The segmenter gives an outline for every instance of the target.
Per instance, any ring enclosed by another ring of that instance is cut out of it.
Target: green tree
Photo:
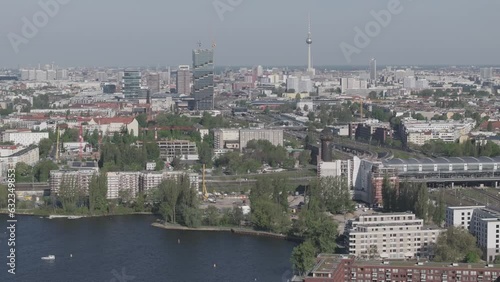
[[[478,257],[481,257],[481,250],[476,245],[476,238],[467,231],[469,230],[453,227],[449,227],[448,229],[440,234],[434,247],[435,261],[458,262],[464,262],[470,259],[473,260]]]
[[[107,193],[107,176],[104,172],[99,175],[94,175],[91,180],[89,187],[89,210],[91,214],[98,213],[104,213],[108,210]]]
[[[59,169],[58,165],[53,162],[52,160],[47,160],[47,159],[39,162],[35,165],[33,169],[34,173],[34,177],[36,182],[47,182],[49,179],[50,175],[50,171]]]
[[[439,226],[441,226],[443,222],[445,219],[446,206],[445,205],[443,192],[440,192],[438,196],[436,206],[434,209],[433,218],[433,222]]]
[[[6,185],[0,185],[0,209],[2,209],[7,208],[8,200],[8,186]]]
[[[20,162],[16,164],[15,173],[16,171],[15,175],[16,183],[30,182],[34,181],[33,172],[33,168],[27,164],[23,162]]]
[[[58,193],[58,198],[65,212],[70,213],[75,212],[78,207],[83,203],[83,199],[85,194],[82,188],[79,184],[74,177],[68,176],[63,176]]]
[[[429,217],[429,198],[428,189],[425,183],[422,183],[418,188],[415,205],[415,215],[419,218],[423,219],[426,223],[428,221]]]
[[[53,144],[52,140],[51,140],[47,138],[43,138],[45,139],[41,139],[39,143],[39,154],[41,158],[46,158],[49,154],[52,148]]]
[[[206,209],[205,214],[204,224],[210,226],[218,226],[220,223],[220,213],[218,209],[214,206],[211,205]]]
[[[199,155],[200,163],[205,164],[209,167],[211,167],[213,163],[213,150],[211,146],[207,143],[206,142],[202,142],[198,144],[198,151]]]
[[[302,276],[306,274],[310,271],[315,264],[316,260],[316,251],[314,245],[310,241],[306,241],[293,249],[292,254],[291,261],[294,271],[298,274]]]
[[[311,151],[309,150],[305,150],[301,152],[299,156],[299,163],[304,166],[309,164],[310,163],[312,159],[311,155]]]

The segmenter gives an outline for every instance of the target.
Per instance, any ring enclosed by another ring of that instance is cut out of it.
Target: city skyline
[[[53,61],[62,66],[157,66],[189,64],[190,53],[200,39],[206,49],[215,41],[217,45],[215,61],[217,66],[259,65],[296,66],[308,66],[303,54],[308,51],[303,41],[308,27],[304,24],[310,12],[314,31],[314,43],[313,58],[315,66],[363,66],[372,57],[377,58],[381,65],[499,65],[500,61],[495,52],[500,45],[500,41],[493,36],[495,30],[488,19],[494,17],[500,3],[483,1],[471,3],[464,1],[453,1],[455,7],[453,16],[446,16],[446,21],[441,20],[449,5],[434,6],[430,1],[400,1],[401,13],[393,14],[387,25],[364,47],[348,61],[340,47],[341,43],[353,44],[356,27],[363,28],[375,19],[372,14],[384,10],[391,1],[368,3],[362,6],[352,3],[329,3],[322,1],[278,1],[271,3],[259,1],[242,1],[238,6],[227,6],[226,0],[210,1],[195,1],[198,8],[194,11],[192,2],[159,3],[152,5],[143,5],[133,1],[82,2],[74,0],[62,5],[27,43],[19,43],[17,55],[13,49],[8,34],[21,35],[25,17],[29,22],[37,12],[44,11],[36,1],[14,2],[5,4],[9,14],[0,19],[1,46],[4,51],[0,57],[3,67],[14,67]],[[286,17],[275,12],[287,5]],[[131,20],[129,11],[140,11],[135,20]],[[477,40],[463,40],[465,34],[475,35]],[[215,3],[224,3],[225,10],[217,10]],[[473,22],[460,20],[466,17],[477,19]],[[180,22],[184,23],[182,29],[173,28]],[[428,13],[424,22],[421,16],[422,11]],[[118,12],[122,13],[122,17],[108,16]],[[176,10],[165,17],[164,12]]]

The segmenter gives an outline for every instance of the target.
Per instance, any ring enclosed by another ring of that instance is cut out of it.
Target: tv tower
[[[307,73],[312,76],[316,75],[315,74],[315,70],[312,66],[311,47],[312,43],[311,28],[311,22],[310,15],[309,13],[308,20],[308,38],[307,36],[306,42],[308,46],[308,64]]]

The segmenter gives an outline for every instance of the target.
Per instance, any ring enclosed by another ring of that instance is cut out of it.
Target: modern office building
[[[190,95],[191,93],[191,80],[192,76],[191,71],[189,65],[180,65],[177,70],[176,85],[177,93],[179,94],[183,94]]]
[[[376,81],[377,79],[377,65],[375,57],[370,60],[370,80],[372,81]]]
[[[158,73],[149,73],[147,77],[147,83],[148,89],[150,92],[150,94],[153,94],[160,93],[161,88],[160,81],[160,74]]]
[[[445,218],[446,226],[453,226],[468,229],[470,233],[476,237],[478,246],[483,252],[483,259],[489,262],[494,262],[496,256],[500,255],[500,213],[482,206],[460,206],[458,207],[448,207],[446,211],[446,216]]]
[[[193,89],[192,93],[194,98],[194,105],[191,107],[195,110],[213,110],[214,106],[214,49],[195,49],[193,52]]]
[[[489,67],[490,68],[481,68],[480,71],[480,75],[483,80],[493,79],[493,68]]]
[[[423,220],[417,218],[413,213],[387,213],[383,214],[362,215],[353,220],[349,220],[345,228],[345,234],[348,240],[348,246],[349,254],[363,258],[369,258],[373,256],[379,257],[385,259],[410,259],[428,257],[432,255],[432,250],[431,246],[435,243],[440,233],[444,231],[443,229],[435,229],[424,226]]]
[[[452,282],[463,281],[474,282],[499,281],[500,275],[500,268],[494,265],[457,263],[436,262],[420,261],[416,260],[410,261],[403,261],[357,260],[355,256],[349,256],[330,254],[320,254],[317,258],[316,263],[311,272],[304,278],[303,282],[377,282],[381,281],[402,282]]]
[[[141,72],[136,70],[127,70],[123,72],[122,83],[122,91],[126,99],[127,98],[136,98],[140,95],[141,89]]]

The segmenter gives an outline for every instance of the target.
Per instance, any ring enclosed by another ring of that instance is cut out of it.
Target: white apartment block
[[[3,131],[2,138],[3,142],[12,142],[16,145],[28,146],[34,144],[38,145],[40,141],[40,140],[49,138],[49,133],[47,132],[40,132],[22,131],[12,130],[8,130],[4,132]]]
[[[246,148],[249,141],[254,140],[267,140],[275,146],[283,146],[284,133],[283,130],[259,129],[241,129],[240,132],[240,143],[239,145],[240,149]]]
[[[318,166],[318,174],[320,178],[327,177],[343,177],[347,179],[348,185],[350,188],[353,186],[352,177],[353,160],[337,160],[332,162],[320,162]]]
[[[39,160],[39,147],[33,146],[27,148],[23,147],[11,146],[2,146],[0,149],[0,183],[7,181],[7,175],[8,169],[13,168],[19,163],[25,163],[31,166],[35,165]]]
[[[450,226],[460,227],[469,230],[471,220],[474,210],[482,208],[485,208],[485,206],[459,206],[457,207],[448,207],[446,210],[445,222],[447,227]]]
[[[56,194],[58,193],[62,183],[66,182],[65,181],[74,183],[76,186],[76,188],[86,194],[88,194],[89,186],[93,176],[97,176],[97,172],[94,170],[65,171],[64,171],[57,170],[59,171],[50,171],[50,179],[49,181],[51,192]]]
[[[139,188],[139,180],[140,172],[107,172],[107,199],[118,199],[121,195],[121,191],[126,191],[131,198],[136,198]]]
[[[239,143],[240,133],[239,129],[216,129],[212,132],[214,132],[214,148],[217,149],[223,149],[227,148],[226,144],[237,144],[237,148],[235,149],[239,148]]]
[[[500,255],[500,213],[481,206],[469,206],[467,207],[448,207],[446,213],[446,225],[459,227],[470,230],[468,231],[476,237],[478,246],[483,252],[483,258],[488,262],[494,261],[496,256]]]
[[[434,121],[430,122],[426,121],[418,121],[411,118],[407,118],[402,121],[402,129],[401,134],[406,143],[411,143],[417,145],[423,145],[427,142],[433,140],[441,140],[445,142],[454,142],[460,138],[461,136],[469,134],[475,126],[475,122],[473,120],[455,121]]]
[[[440,233],[445,230],[426,228],[423,224],[423,220],[417,219],[415,215],[411,213],[393,213],[389,214],[382,214],[364,215],[348,222],[345,232],[349,240],[349,254],[361,257],[370,257],[370,251],[376,251],[381,258],[398,259],[405,259],[430,256],[432,251],[431,247],[436,241]]]

